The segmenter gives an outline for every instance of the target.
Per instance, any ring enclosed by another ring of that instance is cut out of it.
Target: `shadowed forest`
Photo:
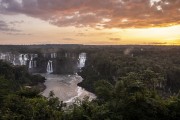
[[[37,74],[35,75],[28,71],[27,66],[16,66],[8,62],[1,60],[0,63],[0,119],[5,120],[180,120],[180,92],[179,94],[180,87],[180,47],[174,46],[88,46],[74,45],[74,47],[64,46],[50,46],[14,46],[10,48],[6,46],[1,46],[0,52],[6,51],[31,52],[40,53],[44,51],[53,51],[74,53],[85,52],[87,55],[87,59],[84,66],[77,74],[83,78],[83,81],[78,84],[80,86],[96,95],[96,99],[89,100],[88,96],[82,101],[77,99],[73,104],[68,105],[54,95],[53,91],[49,93],[49,97],[45,97],[41,95],[43,83],[45,82],[45,78]]]

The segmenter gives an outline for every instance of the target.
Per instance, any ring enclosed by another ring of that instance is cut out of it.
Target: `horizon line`
[[[42,45],[40,46],[51,45],[73,45],[88,46],[180,46],[180,44],[116,44],[118,45],[114,44],[63,44],[55,43],[53,44],[0,44],[0,46],[38,46]]]

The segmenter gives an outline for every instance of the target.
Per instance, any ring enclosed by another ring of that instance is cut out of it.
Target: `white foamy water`
[[[50,90],[51,91],[53,91],[56,97],[57,97],[61,100],[67,103],[71,103],[75,101],[77,98],[81,100],[86,96],[89,96],[90,100],[94,99],[97,97],[94,94],[89,92],[82,88],[76,85],[83,80],[82,79],[80,76],[76,75],[62,75],[46,74],[40,74],[47,78],[46,79],[45,83],[46,87],[47,88],[43,91],[42,95],[48,98]]]

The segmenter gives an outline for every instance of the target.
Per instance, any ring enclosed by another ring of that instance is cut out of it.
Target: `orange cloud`
[[[87,27],[91,27],[99,29],[104,28],[139,28],[154,27],[171,26],[175,25],[180,24],[180,0],[22,0],[22,2],[18,2],[18,0],[0,0],[0,14],[23,14],[44,20],[48,21],[52,24],[62,27],[66,26]]]

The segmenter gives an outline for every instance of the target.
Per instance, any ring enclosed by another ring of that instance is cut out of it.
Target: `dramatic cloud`
[[[132,27],[135,28],[139,28],[163,26],[170,26],[180,24],[180,0],[0,0],[0,14],[24,14],[33,17],[48,21],[52,24],[62,27],[66,26],[87,27],[91,27],[99,29],[104,28],[128,28]]]
[[[15,25],[20,24],[24,22],[23,20],[19,21],[13,21],[9,22],[10,24]]]
[[[24,33],[22,30],[16,29],[16,27],[17,25],[23,23],[23,21],[16,21],[6,22],[2,20],[0,20],[0,32],[10,35],[14,35],[12,36],[16,35],[14,36],[25,35],[32,35],[28,33]]]
[[[19,32],[21,31],[14,28],[7,23],[1,20],[0,21],[0,31],[3,32],[9,32],[7,33],[14,32]]]

